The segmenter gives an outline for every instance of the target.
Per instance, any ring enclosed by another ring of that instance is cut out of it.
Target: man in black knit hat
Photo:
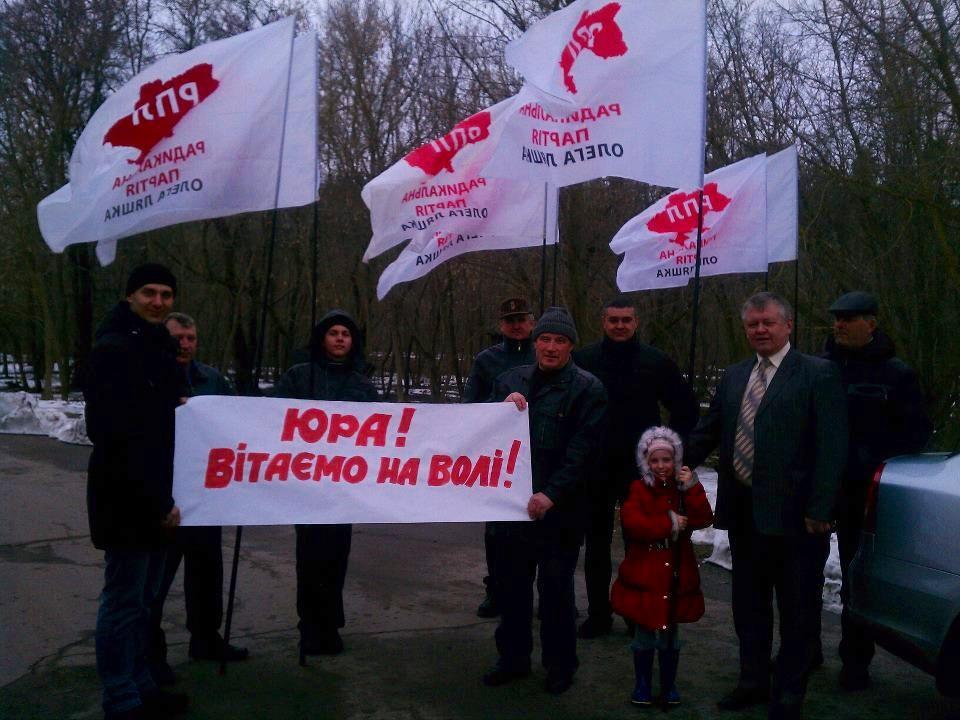
[[[177,290],[176,277],[164,265],[148,264],[137,267],[128,278],[125,300],[118,303],[99,326],[84,382],[86,429],[94,447],[89,462],[87,497],[92,544],[105,551],[105,579],[96,622],[96,665],[103,687],[103,707],[107,720],[178,714],[186,710],[187,696],[159,690],[149,670],[147,661],[150,608],[162,581],[167,529],[178,526],[181,517],[172,497],[174,442],[174,410],[186,394],[176,362],[176,347],[163,323],[172,306]]]
[[[535,579],[540,593],[540,627],[542,662],[547,671],[545,689],[552,694],[560,694],[571,686],[578,663],[576,652],[576,611],[573,580],[586,520],[585,511],[586,482],[597,454],[607,394],[598,379],[577,367],[570,356],[578,336],[572,319],[564,308],[548,308],[532,332],[537,363],[514,368],[497,377],[492,398],[512,402],[521,410],[529,409],[533,493],[526,508],[531,522],[501,522],[502,538],[497,544],[501,620],[496,632],[498,662],[482,679],[487,686],[499,686],[530,673],[532,645],[533,587]]]

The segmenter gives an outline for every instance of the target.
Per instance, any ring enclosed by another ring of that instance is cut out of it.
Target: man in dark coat
[[[167,661],[166,638],[161,626],[165,601],[182,559],[184,566],[184,595],[187,627],[190,633],[189,654],[192,659],[238,661],[248,658],[248,649],[224,644],[219,632],[223,617],[223,584],[222,529],[218,526],[178,527],[168,548],[161,590],[151,609],[151,672],[159,683],[175,681],[175,676]],[[189,397],[208,395],[237,395],[232,384],[215,369],[196,360],[198,345],[198,330],[195,320],[186,314],[174,312],[165,317],[164,325],[178,345],[177,361],[182,373]]]
[[[828,361],[799,353],[788,342],[794,319],[788,303],[772,293],[760,293],[749,298],[741,310],[746,336],[756,355],[725,370],[708,412],[690,435],[687,445],[687,463],[694,468],[719,444],[718,487],[714,526],[728,530],[733,563],[732,604],[735,626],[740,645],[740,673],[737,687],[718,703],[722,710],[738,710],[766,700],[770,691],[770,658],[773,636],[772,594],[775,589],[780,619],[780,646],[773,678],[773,695],[768,714],[772,720],[800,718],[812,653],[810,613],[820,610],[813,600],[820,588],[824,559],[846,459],[846,405],[837,367]]]
[[[301,663],[306,655],[340,653],[344,648],[338,629],[345,626],[343,592],[352,537],[352,524],[328,524],[324,525],[296,525],[297,609],[299,620]],[[343,310],[333,309],[323,316],[312,332],[309,347],[311,362],[294,365],[278,381],[272,394],[277,397],[303,399],[366,402],[377,401],[378,394],[368,375],[369,370],[364,356],[362,332],[352,317]]]
[[[495,635],[499,658],[496,666],[482,677],[487,686],[497,686],[529,674],[532,645],[533,586],[535,577],[540,595],[540,632],[543,664],[547,671],[545,690],[556,695],[570,687],[578,662],[576,651],[576,612],[573,580],[585,523],[586,484],[599,448],[606,394],[599,380],[577,367],[570,356],[577,337],[575,325],[564,308],[549,308],[539,320],[533,333],[537,364],[516,367],[497,377],[493,398],[515,403],[520,411],[529,407],[533,493],[526,508],[532,522],[503,522],[499,527],[497,570],[500,574],[501,619]]]
[[[896,357],[893,341],[877,327],[877,300],[869,293],[858,291],[842,295],[829,309],[835,319],[832,338],[828,339],[824,356],[839,367],[849,415],[848,459],[837,515],[837,531],[842,577],[841,599],[844,605],[841,619],[842,635],[839,652],[843,665],[839,679],[841,688],[859,691],[870,683],[868,668],[874,653],[874,642],[868,631],[851,620],[846,607],[849,594],[847,573],[859,546],[867,491],[876,468],[888,457],[922,451],[929,439],[932,428],[925,411],[923,397],[916,374],[906,363]]]
[[[481,351],[475,358],[463,392],[462,401],[466,403],[486,402],[490,400],[496,378],[508,369],[535,362],[531,338],[534,320],[526,301],[521,298],[511,298],[501,302],[499,328],[503,341]],[[497,554],[494,547],[497,540],[497,523],[486,523],[484,537],[487,575],[483,580],[486,590],[486,596],[477,609],[477,616],[487,618],[495,617],[500,613],[496,598],[495,559]]]
[[[661,407],[668,412],[667,425],[683,437],[693,429],[699,416],[696,396],[676,365],[666,354],[638,340],[636,310],[629,298],[619,296],[604,305],[602,321],[604,339],[574,352],[575,363],[603,381],[609,398],[602,456],[606,464],[595,472],[590,484],[590,523],[586,534],[584,569],[588,601],[588,616],[577,632],[581,638],[593,638],[609,633],[612,625],[612,610],[610,605],[611,549],[616,503],[624,500],[631,481],[638,477],[635,455],[638,438],[648,428],[661,425]]]
[[[175,409],[185,393],[175,359],[176,348],[163,324],[176,295],[177,280],[165,266],[150,263],[134,269],[127,282],[126,300],[117,304],[97,330],[84,381],[86,432],[94,445],[89,464],[87,495],[89,523],[94,546],[105,551],[106,571],[96,624],[96,665],[103,687],[103,707],[106,718],[138,718],[150,713],[176,713],[186,710],[187,696],[159,691],[149,671],[147,661],[150,608],[162,584],[166,529],[179,525],[180,513],[172,497]]]

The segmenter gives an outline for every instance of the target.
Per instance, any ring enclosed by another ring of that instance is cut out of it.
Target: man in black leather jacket
[[[586,482],[596,461],[607,395],[599,380],[576,366],[570,355],[578,336],[573,322],[565,308],[549,308],[539,320],[533,333],[537,363],[511,369],[497,378],[493,398],[514,402],[520,410],[529,408],[533,492],[527,508],[531,522],[500,523],[504,539],[496,544],[502,551],[496,562],[501,582],[501,620],[495,635],[499,661],[483,678],[485,685],[498,686],[529,673],[532,648],[533,583],[536,577],[540,596],[542,662],[547,671],[545,690],[556,695],[570,687],[578,662],[576,651],[576,613],[573,578],[586,521]]]

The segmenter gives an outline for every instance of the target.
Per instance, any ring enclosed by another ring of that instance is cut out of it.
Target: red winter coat
[[[642,627],[651,630],[665,630],[670,622],[670,596],[674,550],[669,543],[672,527],[669,511],[678,509],[679,491],[673,484],[650,487],[640,478],[632,482],[629,496],[621,508],[621,520],[627,544],[626,556],[621,564],[612,591],[611,601],[615,612]],[[701,484],[697,484],[685,492],[684,505],[689,527],[680,536],[680,568],[679,589],[675,618],[677,622],[695,622],[705,613],[697,562],[690,539],[691,531],[704,528],[712,524],[713,514]]]

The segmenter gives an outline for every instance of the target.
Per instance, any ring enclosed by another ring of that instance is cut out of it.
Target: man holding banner
[[[352,524],[296,524],[297,609],[299,620],[301,664],[306,655],[324,654],[333,655],[342,652],[344,646],[338,630],[345,625],[343,592],[352,538]],[[364,356],[361,330],[352,317],[344,311],[335,309],[328,312],[312,331],[309,345],[310,362],[293,366],[278,380],[273,394],[277,397],[288,398],[362,402],[377,401],[377,391],[366,374],[367,364]]]
[[[146,711],[168,714],[184,712],[188,696],[159,690],[149,670],[147,661],[150,608],[161,587],[165,557],[165,531],[180,524],[180,512],[172,496],[174,449],[174,412],[185,392],[175,360],[175,347],[163,324],[176,296],[177,282],[170,270],[157,263],[138,266],[128,278],[125,302],[118,303],[98,328],[84,383],[85,415],[88,435],[94,446],[89,462],[87,500],[91,538],[95,547],[105,551],[105,578],[96,621],[96,666],[103,688],[103,707],[107,720],[144,717]]]
[[[526,511],[533,522],[504,522],[496,567],[501,576],[501,620],[495,635],[499,658],[495,666],[482,677],[485,685],[500,686],[530,673],[532,645],[533,585],[536,577],[540,595],[542,662],[548,673],[544,687],[551,694],[561,694],[571,686],[578,663],[576,652],[576,612],[573,580],[585,523],[586,480],[600,444],[601,427],[607,399],[601,382],[575,365],[570,354],[578,338],[574,322],[564,308],[554,307],[543,313],[532,334],[537,364],[516,367],[497,378],[493,398],[515,403],[520,411],[529,408],[533,484]]]

